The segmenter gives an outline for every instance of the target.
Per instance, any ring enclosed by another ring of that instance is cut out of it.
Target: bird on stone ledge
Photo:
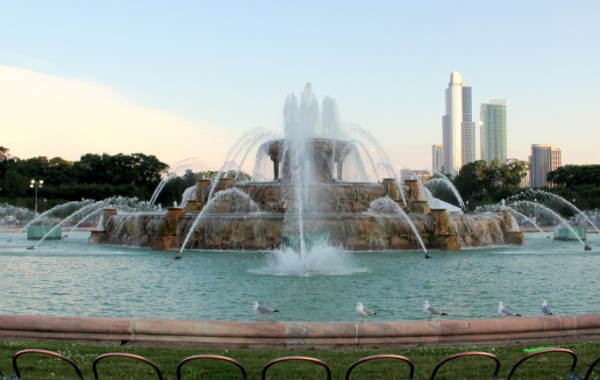
[[[263,306],[259,306],[258,302],[255,301],[251,303],[254,311],[259,317],[261,321],[264,320],[264,315],[272,313],[279,312],[279,310],[273,309]]]

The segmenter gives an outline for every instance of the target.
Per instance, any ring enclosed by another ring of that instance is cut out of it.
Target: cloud
[[[228,147],[225,129],[185,119],[172,112],[137,104],[127,99],[111,87],[75,79],[59,77],[7,66],[0,66],[0,123],[2,131],[0,146],[8,148],[11,155],[23,159],[40,156],[57,157],[72,161],[78,160],[83,154],[90,153],[126,154],[139,153],[156,155],[160,160],[171,165],[183,159],[200,155],[211,166],[219,166]]]

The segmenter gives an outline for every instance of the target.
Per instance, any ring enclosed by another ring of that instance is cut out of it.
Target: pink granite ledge
[[[97,343],[108,343],[153,346],[186,346],[202,348],[346,348],[399,348],[453,346],[476,346],[507,344],[551,344],[600,340],[600,313],[579,315],[456,320],[450,319],[439,319],[431,321],[387,321],[349,322],[250,322],[152,319],[16,315],[0,315],[0,341],[71,341]]]

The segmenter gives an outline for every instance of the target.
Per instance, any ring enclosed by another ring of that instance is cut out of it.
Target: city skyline
[[[472,4],[377,2],[370,4],[307,1],[301,4],[246,3],[239,1],[207,4],[189,1],[136,3],[109,1],[99,4],[71,1],[52,3],[35,1],[0,3],[0,124],[5,132],[0,143],[16,158],[43,156],[77,160],[85,153],[109,154],[141,152],[154,155],[170,165],[190,157],[201,157],[210,169],[219,169],[232,145],[247,131],[257,127],[282,132],[284,100],[289,93],[299,94],[306,83],[310,81],[319,100],[329,95],[336,100],[342,121],[368,130],[386,152],[397,174],[401,168],[422,169],[431,167],[432,144],[441,143],[440,117],[445,111],[441,85],[453,70],[462,73],[471,88],[474,110],[490,99],[506,99],[510,107],[508,157],[526,161],[533,143],[560,143],[563,163],[584,164],[597,163],[595,142],[600,137],[594,112],[598,99],[600,52],[594,48],[592,35],[600,35],[600,27],[593,16],[600,11],[600,4],[593,1],[551,2],[542,7],[515,1],[498,4]]]

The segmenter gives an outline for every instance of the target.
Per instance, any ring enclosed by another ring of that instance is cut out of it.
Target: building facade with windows
[[[480,124],[481,152],[481,159],[486,161],[489,166],[493,160],[497,160],[501,164],[506,163],[507,159],[507,128],[506,105],[504,100],[490,100],[490,102],[481,104],[480,118],[481,126]]]
[[[443,172],[442,153],[442,145],[440,144],[434,144],[436,145],[432,145],[432,170],[435,171],[439,172]]]
[[[548,172],[555,170],[562,165],[561,160],[561,151],[553,144],[532,144],[531,151],[531,156],[529,157],[530,171],[529,176],[531,189],[532,188],[553,186],[546,180]]]

